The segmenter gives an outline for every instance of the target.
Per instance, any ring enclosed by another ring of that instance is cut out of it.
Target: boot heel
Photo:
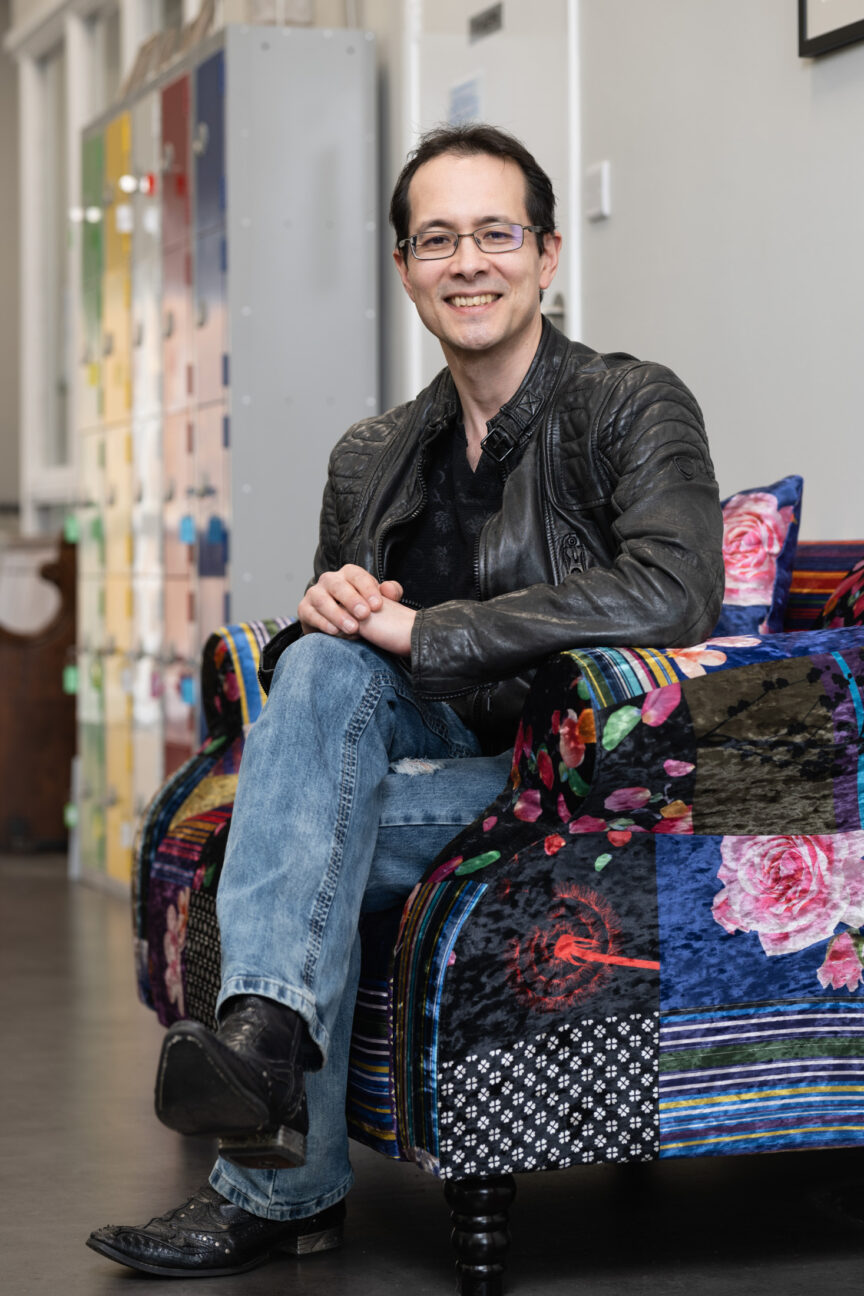
[[[303,1256],[323,1252],[340,1247],[343,1241],[343,1227],[340,1223],[313,1233],[301,1235],[285,1243],[280,1249],[284,1252],[297,1256]]]
[[[276,1129],[265,1130],[249,1134],[227,1135],[219,1139],[219,1152],[222,1157],[236,1164],[252,1168],[272,1169],[295,1168],[305,1165],[305,1134],[288,1126],[282,1126]]]

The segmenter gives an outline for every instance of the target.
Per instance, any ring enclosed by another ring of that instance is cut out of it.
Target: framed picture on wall
[[[857,41],[864,40],[864,0],[799,0],[799,57],[813,57]]]

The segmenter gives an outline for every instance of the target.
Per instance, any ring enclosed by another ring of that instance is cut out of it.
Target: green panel
[[[79,728],[79,747],[81,758],[81,778],[82,792],[79,819],[79,839],[81,864],[83,869],[92,872],[104,872],[106,867],[105,818],[104,804],[105,790],[105,729],[99,724],[81,724]]]
[[[103,229],[104,139],[100,133],[84,138],[82,144],[82,204],[84,212],[82,248],[82,277],[85,284],[101,280],[103,265]],[[88,219],[88,213],[94,215],[98,208],[100,220]]]

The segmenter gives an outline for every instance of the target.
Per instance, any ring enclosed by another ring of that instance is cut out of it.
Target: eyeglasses
[[[434,229],[400,240],[397,245],[401,249],[408,245],[415,258],[423,260],[449,258],[455,254],[460,240],[471,236],[479,250],[488,254],[497,254],[518,250],[523,244],[525,231],[538,234],[548,232],[541,226],[503,223],[486,225],[468,233],[458,234],[448,231]]]

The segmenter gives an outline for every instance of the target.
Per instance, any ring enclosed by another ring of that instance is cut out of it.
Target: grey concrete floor
[[[345,1249],[299,1262],[285,1258],[238,1278],[166,1281],[132,1273],[97,1256],[83,1246],[90,1229],[106,1223],[140,1223],[180,1202],[207,1175],[214,1151],[207,1140],[185,1140],[162,1127],[152,1114],[152,1074],[162,1032],[154,1016],[138,1004],[133,983],[129,907],[117,898],[65,880],[63,860],[45,857],[0,858],[0,1291],[5,1296],[132,1296],[149,1290],[184,1295],[309,1296],[402,1293],[435,1296],[454,1290],[448,1219],[440,1185],[410,1166],[393,1164],[358,1146],[354,1154],[357,1183],[350,1196]],[[514,1296],[669,1296],[679,1293],[719,1296],[842,1296],[864,1290],[864,1231],[851,1231],[818,1215],[809,1196],[818,1185],[864,1175],[862,1154],[840,1151],[573,1170],[519,1177],[507,1289]]]

